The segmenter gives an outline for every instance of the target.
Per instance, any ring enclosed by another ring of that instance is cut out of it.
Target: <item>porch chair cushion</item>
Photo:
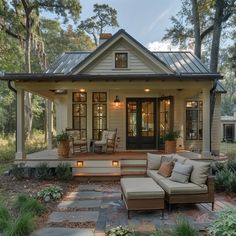
[[[204,186],[205,184],[210,171],[210,162],[199,161],[195,160],[187,160],[186,163],[193,166],[193,169],[191,173],[190,180],[191,182],[196,184],[200,186]]]
[[[174,162],[172,161],[165,161],[164,163],[163,161],[158,171],[158,174],[163,175],[161,176],[167,177],[171,176],[172,171],[174,167]]]
[[[177,182],[184,183],[188,183],[189,181],[189,179],[193,166],[188,164],[183,164],[179,162],[176,162],[171,175],[170,180]]]
[[[157,154],[147,153],[147,169],[150,170],[158,170],[160,168],[161,164],[161,158],[162,156]]]

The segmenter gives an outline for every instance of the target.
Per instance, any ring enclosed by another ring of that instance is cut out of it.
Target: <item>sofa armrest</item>
[[[213,202],[214,200],[214,194],[215,190],[214,181],[214,176],[208,176],[207,181],[208,191],[209,197]]]

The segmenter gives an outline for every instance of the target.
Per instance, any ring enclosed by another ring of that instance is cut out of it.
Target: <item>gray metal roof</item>
[[[225,90],[224,85],[219,81],[217,81],[216,92],[219,93],[227,93],[227,90]]]
[[[86,58],[90,53],[91,52],[78,51],[74,51],[76,52],[66,52],[59,56],[54,63],[52,63],[46,71],[46,73],[55,73],[68,74],[72,69]]]
[[[221,116],[221,121],[235,121],[236,123],[236,116]]]
[[[153,52],[154,56],[155,55],[166,64],[170,67],[177,73],[196,74],[206,73],[210,73],[210,72],[199,59],[190,52],[174,52],[171,51],[167,52]]]
[[[190,52],[173,52],[169,51],[171,52],[152,52],[154,56],[156,56],[158,60],[162,61],[174,71],[175,73],[180,74],[207,74],[211,72],[203,65],[203,64],[199,59]],[[67,52],[62,54],[54,63],[50,65],[46,72],[47,73],[58,73],[67,74],[75,67],[83,61],[91,52],[86,52],[78,51],[76,52]]]

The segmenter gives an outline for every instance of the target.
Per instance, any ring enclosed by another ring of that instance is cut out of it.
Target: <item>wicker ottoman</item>
[[[124,200],[126,207],[128,211],[128,217],[130,220],[130,211],[133,210],[154,210],[161,209],[162,211],[162,219],[164,215],[164,201],[165,193],[163,189],[151,178],[122,178],[121,181],[122,199]]]

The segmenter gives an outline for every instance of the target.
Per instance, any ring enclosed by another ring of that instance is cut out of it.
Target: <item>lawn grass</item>
[[[236,154],[236,143],[233,143],[221,142],[220,147],[220,152],[224,154],[226,154],[230,152],[235,152]]]

